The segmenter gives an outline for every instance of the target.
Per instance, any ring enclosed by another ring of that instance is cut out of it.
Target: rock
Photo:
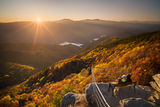
[[[154,92],[154,94],[148,98],[148,100],[160,106],[160,94],[156,92]]]
[[[150,84],[156,91],[160,92],[160,88],[157,84],[156,82],[152,81],[151,80]]]
[[[160,89],[160,74],[155,74],[157,75],[152,76],[155,81]]]
[[[77,106],[82,107],[86,107],[87,105],[85,98],[85,94],[81,94],[69,92],[69,93],[66,94],[62,100],[62,102],[61,107],[79,107]]]
[[[120,101],[120,106],[123,107],[159,107],[155,105],[151,103],[150,103],[145,100],[141,98],[128,98],[126,99],[122,99],[124,100]]]
[[[85,92],[86,94],[86,98],[88,102],[88,105],[91,107],[97,107],[96,102],[94,98],[93,89],[94,84],[88,84],[86,87],[86,91]],[[103,94],[106,95],[106,93],[109,98],[112,97],[113,94],[111,89],[107,88],[109,87],[109,84],[101,83],[98,84],[98,85]]]
[[[135,97],[141,98],[145,100],[147,100],[153,93],[151,88],[146,86],[141,86],[139,85],[135,87],[135,90],[133,87],[129,86],[119,88],[119,90],[117,90],[117,96],[113,95],[113,91],[110,87],[109,89],[109,84],[107,83],[99,83],[97,84],[99,88],[104,96],[104,97],[108,103],[111,107],[116,107],[120,105],[119,102],[120,100],[132,97],[133,97],[137,98]],[[96,107],[95,99],[93,91],[93,88],[94,84],[88,84],[86,88],[86,98],[88,102],[88,105],[92,107]]]

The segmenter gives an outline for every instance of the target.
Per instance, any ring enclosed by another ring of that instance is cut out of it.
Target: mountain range
[[[0,42],[19,43],[24,43],[22,42],[28,43],[32,43],[34,40],[36,38],[36,42],[40,43],[44,43],[57,44],[64,42],[73,42],[77,43],[86,44],[91,40],[102,35],[109,36],[119,36],[123,37],[129,35],[137,34],[142,33],[154,31],[156,31],[160,29],[160,24],[158,23],[135,22],[124,22],[108,21],[96,19],[92,20],[88,19],[85,20],[75,21],[68,19],[64,19],[62,20],[51,22],[43,22],[39,23],[33,22],[18,22],[4,23],[0,23],[0,38],[1,38]],[[35,35],[39,36],[35,37]]]

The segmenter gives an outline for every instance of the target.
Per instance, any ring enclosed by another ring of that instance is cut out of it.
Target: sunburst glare
[[[40,23],[41,21],[41,19],[39,18],[37,18],[37,22]]]

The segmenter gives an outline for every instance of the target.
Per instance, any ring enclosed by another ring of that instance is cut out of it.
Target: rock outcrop
[[[111,107],[150,107],[156,107],[160,106],[160,74],[157,74],[153,76],[153,79],[156,81],[151,81],[150,83],[152,87],[139,85],[136,85],[135,88],[133,86],[119,87],[115,94],[114,91],[113,84],[105,83],[99,83],[97,84],[99,88],[107,102]],[[69,93],[64,96],[61,107],[73,107],[71,106],[78,107],[97,107],[97,105],[95,99],[95,95],[93,89],[93,87],[96,85],[92,83],[86,86],[85,94]]]
[[[61,107],[86,107],[87,105],[87,103],[85,99],[85,94],[81,94],[69,92],[70,93],[67,93],[64,97],[62,101]]]
[[[122,99],[124,100],[120,101],[120,107],[159,107],[157,106],[156,105],[145,100],[141,98],[128,98],[126,99]]]
[[[153,90],[149,87],[145,86],[141,86],[139,85],[135,87],[135,90],[132,86],[122,87],[118,89],[120,90],[117,90],[117,92],[116,97],[113,93],[112,89],[110,87],[109,89],[109,84],[107,83],[99,83],[97,84],[105,98],[109,105],[112,107],[120,106],[120,103],[119,105],[120,100],[133,97],[136,98],[141,98],[145,100],[147,100],[153,93],[152,94]],[[94,96],[93,89],[93,85],[95,84],[88,84],[86,88],[86,98],[88,102],[89,106],[93,107],[93,106],[97,107],[95,101],[96,103]]]

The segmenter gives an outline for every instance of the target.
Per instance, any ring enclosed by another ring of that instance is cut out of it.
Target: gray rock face
[[[85,98],[85,94],[79,94],[70,92],[68,93],[64,96],[64,97],[62,101],[61,107],[86,107],[87,105]]]
[[[115,107],[120,106],[119,101],[123,99],[134,97],[137,98],[137,97],[139,98],[143,98],[141,99],[147,100],[150,95],[151,97],[152,92],[151,88],[146,86],[140,86],[140,85],[135,87],[135,90],[134,88],[130,86],[124,87],[119,88],[119,90],[117,90],[117,95],[115,95],[117,96],[113,95],[113,92],[111,88],[109,88],[109,84],[107,83],[99,83],[97,84],[99,88],[104,96],[106,100],[111,107]],[[94,84],[88,84],[86,88],[86,98],[88,102],[89,106],[94,107],[96,107],[95,99],[94,95],[95,96],[93,92],[93,88]]]
[[[124,100],[120,101],[120,106],[123,107],[159,107],[155,105],[146,101],[141,98],[128,98],[126,99],[122,99]]]

